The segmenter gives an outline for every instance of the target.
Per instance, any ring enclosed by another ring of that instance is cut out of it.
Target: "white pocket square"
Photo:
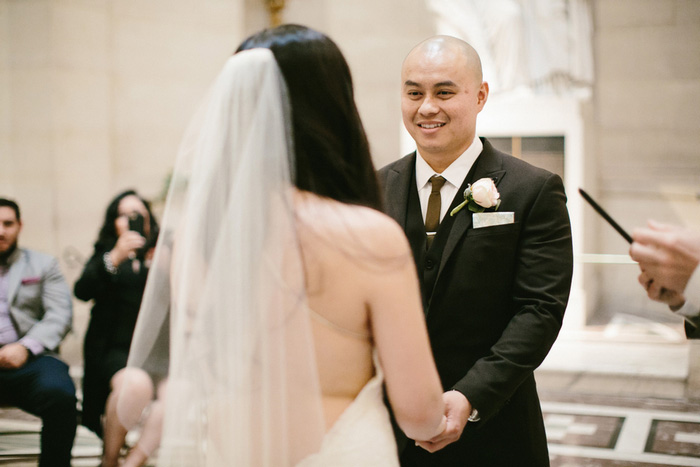
[[[483,213],[474,213],[472,219],[474,228],[480,228],[514,223],[514,212],[485,212]]]

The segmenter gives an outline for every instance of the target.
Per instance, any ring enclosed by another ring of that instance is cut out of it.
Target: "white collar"
[[[454,187],[459,188],[462,184],[473,164],[481,153],[483,148],[483,143],[475,134],[475,139],[469,147],[439,175],[443,176]],[[424,159],[417,149],[416,166],[416,182],[419,190],[426,185],[431,177],[437,174]]]

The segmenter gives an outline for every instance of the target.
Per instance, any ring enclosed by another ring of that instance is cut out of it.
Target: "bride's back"
[[[372,355],[373,349],[369,299],[373,279],[400,260],[395,251],[386,251],[386,236],[394,231],[391,220],[373,209],[340,203],[305,192],[299,192],[295,203],[306,277],[307,293],[327,429],[331,426],[374,374]]]
[[[396,222],[376,210],[381,207],[381,193],[371,158],[368,141],[355,104],[350,69],[336,44],[323,34],[300,25],[284,25],[255,34],[243,42],[238,51],[265,47],[271,50],[286,85],[292,161],[291,180],[298,191],[295,200],[295,212],[302,251],[305,282],[327,429],[331,427],[374,374],[372,355],[375,348],[382,368],[387,395],[398,424],[407,435],[417,439],[429,439],[441,431],[443,403],[440,382],[432,359],[423,313],[413,257],[403,230]]]

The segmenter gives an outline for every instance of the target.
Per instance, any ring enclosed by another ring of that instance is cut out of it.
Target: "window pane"
[[[488,139],[496,149],[523,159],[531,164],[545,169],[557,174],[564,179],[564,154],[565,140],[563,136],[523,137],[513,136],[510,137],[488,137]],[[514,147],[517,148],[518,155],[514,153]]]

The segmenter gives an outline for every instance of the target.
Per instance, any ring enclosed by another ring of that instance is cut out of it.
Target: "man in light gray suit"
[[[56,258],[35,251],[18,247],[18,238],[22,227],[19,206],[13,201],[0,197],[0,404],[18,407],[41,418],[42,422],[40,467],[70,467],[71,453],[77,425],[77,416],[75,387],[69,375],[68,367],[57,355],[58,346],[71,328],[72,316],[72,303],[70,291],[60,271]]]

